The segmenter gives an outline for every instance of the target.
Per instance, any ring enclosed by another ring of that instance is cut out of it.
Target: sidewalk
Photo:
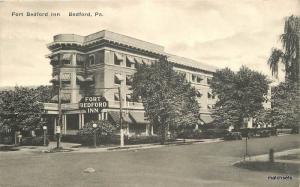
[[[178,141],[162,145],[158,143],[148,144],[126,145],[122,147],[118,146],[98,147],[85,147],[80,144],[73,143],[61,142],[60,146],[63,148],[61,152],[76,152],[83,153],[90,152],[88,153],[99,152],[115,151],[136,150],[145,149],[158,148],[168,146],[174,146],[187,145],[196,144],[211,143],[220,142],[224,140],[218,139],[203,139],[199,140],[195,139],[187,139],[184,141],[183,139],[179,139]],[[50,142],[48,146],[20,146],[17,148],[21,151],[25,151],[38,152],[48,153],[55,148],[56,148],[56,142]]]
[[[293,149],[277,152],[274,153],[274,162],[289,163],[300,164],[300,161],[298,160],[291,160],[279,158],[280,157],[289,155],[298,154],[300,155],[300,148],[296,148],[298,149]],[[239,161],[233,164],[245,161],[251,162],[262,161],[268,161],[269,159],[269,154],[261,154],[263,155],[258,155],[246,157],[245,160]]]

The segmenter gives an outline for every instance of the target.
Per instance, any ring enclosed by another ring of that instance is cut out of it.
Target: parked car
[[[269,130],[263,130],[259,132],[259,137],[270,137],[271,135],[271,131]]]
[[[242,140],[242,136],[240,132],[230,132],[226,134],[225,133],[224,140]]]

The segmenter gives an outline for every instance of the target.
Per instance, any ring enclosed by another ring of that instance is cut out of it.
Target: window
[[[209,92],[208,91],[207,96],[210,100],[212,98],[212,94]]]
[[[114,77],[114,83],[117,84],[121,84],[122,78],[121,74],[115,74]]]
[[[119,93],[115,93],[114,96],[114,100],[116,101],[120,101]]]
[[[123,60],[123,58],[121,54],[115,53],[114,60],[114,64],[117,65],[121,65],[121,63]]]
[[[210,105],[207,105],[208,110],[209,109],[212,109],[212,105],[208,104]]]
[[[53,65],[58,65],[59,59],[58,60],[58,55],[53,56],[51,58],[51,62],[49,62]]]
[[[202,79],[200,76],[197,76],[197,83],[200,83]]]
[[[104,58],[105,54],[104,56],[104,51],[101,51],[97,53],[97,55],[96,62],[94,63],[99,64],[103,64],[104,62]]]
[[[196,96],[199,97],[203,96],[202,95],[200,90],[197,90],[196,92]]]
[[[85,61],[85,56],[81,54],[77,54],[76,59],[76,64],[79,65],[83,65]]]
[[[192,81],[195,82],[196,78],[196,76],[192,74]]]
[[[212,78],[207,78],[207,84],[210,84],[212,80]]]
[[[89,58],[89,65],[94,65],[95,63],[95,56],[94,55],[90,55]]]
[[[62,73],[60,78],[64,86],[71,83],[71,73]]]
[[[133,63],[134,64],[135,63],[134,58],[130,57],[127,56],[126,59],[126,67],[131,67]]]
[[[62,58],[61,61],[62,59],[62,64],[66,65],[70,65],[71,63],[72,58],[72,54],[62,54]]]
[[[127,102],[132,102],[132,98],[131,94],[127,94],[126,97]]]

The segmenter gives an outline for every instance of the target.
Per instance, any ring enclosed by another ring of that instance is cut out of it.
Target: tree
[[[278,79],[278,67],[281,62],[285,67],[285,82],[291,86],[285,86],[285,88],[296,91],[296,95],[293,99],[292,103],[293,107],[287,108],[282,105],[278,105],[275,110],[280,110],[285,111],[286,109],[290,109],[289,113],[295,113],[291,116],[296,116],[295,124],[298,124],[300,129],[300,69],[300,17],[291,15],[290,17],[286,18],[284,28],[284,33],[280,36],[280,40],[282,44],[282,49],[277,49],[273,48],[270,56],[268,60],[269,65],[273,75]],[[276,115],[280,115],[279,113],[275,112]],[[282,109],[279,109],[279,106],[283,107]],[[282,85],[278,88],[283,88]],[[289,92],[284,92],[287,93]]]
[[[228,68],[223,69],[216,72],[210,84],[213,94],[217,95],[218,99],[212,112],[213,115],[216,119],[216,121],[219,125],[227,127],[233,124],[236,129],[241,128],[241,127],[245,118],[249,118],[254,117],[257,112],[263,109],[263,102],[267,101],[268,86],[269,82],[266,77],[266,76],[260,73],[253,71],[246,67],[242,66],[239,71],[235,73]]]
[[[294,103],[296,96],[296,92],[297,94],[295,87],[290,84],[286,82],[283,82],[278,85],[272,89],[271,103],[272,103],[271,117],[273,125],[282,127],[283,126],[288,126],[290,127],[297,123],[297,116],[295,111],[296,109]]]
[[[165,144],[166,134],[169,129],[172,133],[179,128],[190,126],[194,124],[197,124],[199,115],[199,106],[195,98],[196,94],[195,89],[191,87],[190,83],[186,81],[184,75],[179,74],[174,71],[173,65],[164,58],[150,65],[142,64],[137,66],[137,71],[134,75],[133,80],[133,98],[138,99],[136,98],[142,97],[143,102],[146,114],[152,124],[154,124],[158,127],[161,138],[161,143]]]
[[[0,112],[2,124],[2,127],[7,129],[7,128],[12,130],[12,132],[22,130],[33,130],[41,125],[41,118],[43,113],[42,106],[42,102],[49,102],[52,96],[52,87],[48,86],[40,86],[36,88],[17,87],[17,86],[13,89],[15,90],[3,91],[0,92]]]

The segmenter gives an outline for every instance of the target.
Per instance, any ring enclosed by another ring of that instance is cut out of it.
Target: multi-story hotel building
[[[156,61],[162,57],[167,57],[168,61],[173,62],[175,71],[185,74],[186,79],[197,89],[202,123],[209,123],[213,120],[210,115],[210,111],[216,99],[212,94],[208,84],[217,68],[193,60],[166,53],[163,46],[151,43],[105,30],[99,32],[86,36],[81,36],[74,34],[61,34],[54,36],[54,41],[47,46],[52,53],[46,56],[49,57],[53,70],[51,83],[58,89],[59,80],[61,83],[61,89],[62,129],[62,134],[73,134],[83,127],[85,123],[92,120],[105,119],[109,120],[115,123],[119,123],[119,105],[120,99],[118,93],[118,87],[120,87],[123,99],[123,118],[124,122],[129,123],[126,134],[151,134],[156,131],[145,117],[142,102],[132,100],[130,87],[132,83],[132,76],[135,72],[135,64],[140,63],[151,63]],[[85,96],[92,96],[104,96],[109,103],[109,108],[105,109],[99,114],[89,114],[79,108],[79,101]],[[53,103],[44,103],[44,107],[48,118],[48,127],[52,133],[57,122],[58,112],[57,95],[52,98]]]

